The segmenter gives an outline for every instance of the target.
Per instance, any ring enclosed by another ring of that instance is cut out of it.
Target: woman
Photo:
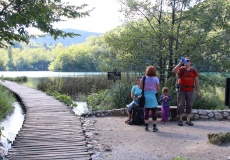
[[[131,97],[133,100],[128,106],[127,104],[128,118],[125,122],[127,123],[127,122],[131,121],[131,119],[132,107],[137,106],[138,106],[138,101],[137,103],[138,97],[141,93],[143,91],[140,89],[140,85],[141,79],[143,77],[137,77],[136,80],[136,84],[138,85],[134,85],[131,90]]]
[[[153,132],[157,132],[158,130],[158,128],[156,126],[156,122],[157,118],[156,111],[158,104],[156,96],[156,94],[160,89],[160,85],[159,80],[156,76],[156,68],[153,66],[148,66],[146,70],[146,76],[144,88],[145,103],[144,110],[144,116],[145,126],[145,130],[148,131],[149,112],[150,110],[152,114],[152,116]],[[143,79],[142,79],[140,87],[143,88]]]

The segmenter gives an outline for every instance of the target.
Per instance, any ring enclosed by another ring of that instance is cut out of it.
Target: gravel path
[[[150,131],[144,131],[144,126],[128,125],[124,123],[126,117],[93,117],[91,118],[85,118],[85,121],[94,121],[93,139],[91,143],[94,143],[94,151],[96,156],[94,156],[93,160],[165,160],[170,160],[175,157],[180,156],[190,160],[226,160],[230,159],[230,143],[219,146],[211,144],[208,141],[207,134],[210,133],[226,132],[230,132],[230,121],[194,121],[194,126],[189,126],[185,124],[181,127],[182,126],[177,126],[177,122],[170,122],[166,125],[160,124],[160,119],[158,119],[158,123],[157,125],[159,129],[157,133],[152,132],[152,126],[149,122]]]

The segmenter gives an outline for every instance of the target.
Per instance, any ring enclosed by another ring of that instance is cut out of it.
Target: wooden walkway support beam
[[[7,158],[17,160],[42,160],[61,159],[82,160],[91,159],[91,152],[87,149],[85,137],[84,133],[81,126],[80,118],[75,115],[73,111],[64,104],[52,97],[47,95],[43,92],[15,83],[9,81],[1,82],[3,86],[4,86],[14,93],[19,96],[26,109],[25,118],[23,125],[18,134],[13,142],[12,147],[9,151]]]

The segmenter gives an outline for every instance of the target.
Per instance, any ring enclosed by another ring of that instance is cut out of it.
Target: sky
[[[76,4],[80,3],[81,4],[85,3],[89,5],[90,8],[96,7],[95,8],[90,14],[90,17],[79,18],[74,20],[70,20],[66,23],[59,22],[58,26],[64,28],[68,27],[83,30],[96,32],[103,33],[112,29],[121,24],[121,22],[119,19],[119,12],[118,14],[119,4],[115,1],[117,0],[77,0],[79,1],[73,0],[65,0],[71,3],[69,4]]]
[[[84,3],[89,5],[88,7],[89,9],[94,8],[96,8],[91,12],[89,17],[79,18],[78,18],[74,20],[68,20],[64,22],[59,22],[53,25],[59,29],[67,28],[71,28],[81,30],[92,32],[103,33],[109,31],[122,24],[120,20],[121,15],[120,17],[118,10],[119,10],[119,4],[115,1],[117,0],[62,0],[78,6],[80,5],[78,4],[84,4]],[[35,29],[31,29],[28,31],[32,33],[35,32],[37,31]]]

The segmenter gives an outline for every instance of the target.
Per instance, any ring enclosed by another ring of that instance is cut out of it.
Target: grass
[[[2,80],[6,80],[14,82],[26,82],[27,81],[27,77],[25,76],[21,76],[19,77],[2,77]]]
[[[186,158],[182,156],[178,156],[171,159],[174,160],[191,160],[188,158]]]
[[[4,119],[6,116],[10,114],[13,110],[14,109],[12,105],[16,100],[12,93],[2,86],[0,84],[0,120]]]

